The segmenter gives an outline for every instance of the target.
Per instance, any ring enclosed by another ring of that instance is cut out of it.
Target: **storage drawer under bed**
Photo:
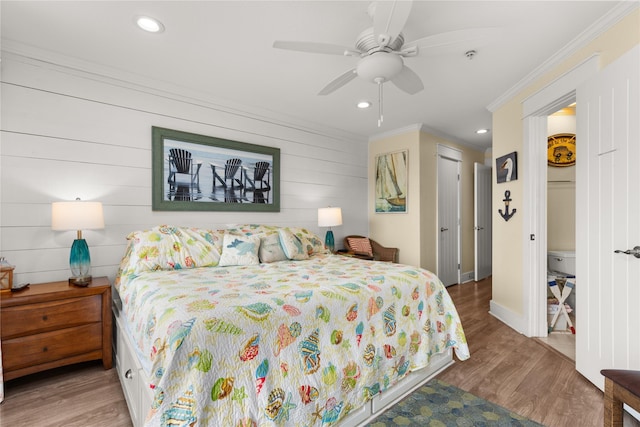
[[[116,345],[117,349],[116,358],[116,366],[120,380],[134,426],[142,426],[152,402],[152,393],[148,388],[148,381],[131,345],[131,343],[124,330],[124,326],[121,319],[115,315],[116,325]]]

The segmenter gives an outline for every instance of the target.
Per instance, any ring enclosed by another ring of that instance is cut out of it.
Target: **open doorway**
[[[547,125],[547,244],[546,270],[548,274],[547,281],[550,285],[547,291],[547,314],[549,336],[539,338],[545,343],[575,362],[576,337],[574,333],[576,325],[575,316],[577,307],[575,303],[577,288],[575,281],[576,179],[576,105],[573,103],[548,116]]]
[[[523,104],[523,148],[525,153],[524,160],[527,172],[524,176],[523,191],[523,239],[529,243],[523,247],[523,267],[524,333],[531,337],[546,337],[548,333],[547,304],[547,186],[547,156],[548,116],[576,101],[576,90],[579,85],[597,74],[599,69],[598,55],[594,55],[527,99]]]

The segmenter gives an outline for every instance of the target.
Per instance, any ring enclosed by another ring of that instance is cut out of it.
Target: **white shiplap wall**
[[[167,224],[224,229],[228,224],[251,223],[304,226],[324,237],[325,229],[317,228],[317,207],[342,206],[344,226],[333,229],[339,242],[345,234],[367,234],[367,141],[320,125],[301,124],[289,119],[223,106],[207,100],[129,82],[67,66],[62,63],[3,51],[1,66],[0,213],[0,255],[16,266],[13,281],[34,283],[65,279],[69,276],[68,255],[75,233],[51,231],[51,202],[76,199],[102,201],[104,208],[106,229],[82,231],[91,251],[93,276],[105,275],[113,280],[126,244],[125,236],[131,231]],[[223,212],[179,212],[151,211],[151,129],[156,126],[279,148],[281,152],[281,209],[279,213]]]

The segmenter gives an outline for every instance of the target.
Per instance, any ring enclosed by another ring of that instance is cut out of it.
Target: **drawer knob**
[[[125,378],[130,379],[134,378],[133,377],[133,374],[131,369],[128,369],[125,373]]]
[[[48,347],[44,346],[46,347],[43,347],[43,350],[41,351],[46,352],[48,351]]]
[[[45,314],[42,318],[43,321],[47,321],[48,320],[48,316],[46,315]]]

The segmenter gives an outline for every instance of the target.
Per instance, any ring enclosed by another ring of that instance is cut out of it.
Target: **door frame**
[[[523,103],[523,150],[524,154],[523,171],[523,227],[522,231],[523,251],[523,320],[524,334],[529,337],[546,337],[548,333],[547,324],[547,287],[541,285],[546,283],[547,255],[547,136],[548,116],[563,107],[575,101],[577,87],[598,73],[600,66],[600,57],[595,53],[528,98]]]

